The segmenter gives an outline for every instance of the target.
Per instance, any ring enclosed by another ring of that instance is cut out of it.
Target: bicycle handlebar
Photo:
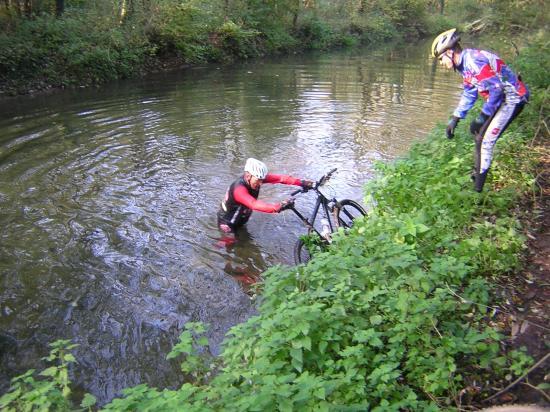
[[[316,188],[323,185],[324,183],[330,179],[333,173],[337,171],[337,168],[335,168],[331,170],[325,175],[320,178],[316,185]]]
[[[313,190],[317,190],[319,187],[324,185],[331,177],[333,173],[337,171],[337,168],[334,168],[331,170],[326,174],[321,177],[315,184],[313,188]],[[309,189],[301,188],[294,191],[290,194],[291,198],[300,193],[304,193],[311,189]]]

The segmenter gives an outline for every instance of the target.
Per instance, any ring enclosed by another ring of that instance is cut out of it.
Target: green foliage
[[[511,351],[509,359],[510,363],[509,368],[510,372],[515,376],[521,376],[527,372],[530,367],[534,362],[533,358],[526,354],[526,348],[521,346],[520,350],[515,350]]]
[[[7,411],[29,411],[33,410],[46,411],[50,410],[67,411],[71,409],[69,398],[71,391],[69,385],[69,364],[77,362],[70,351],[79,345],[71,344],[69,340],[59,340],[50,344],[51,350],[49,355],[43,359],[55,364],[39,373],[41,379],[37,380],[34,377],[34,370],[30,370],[23,374],[12,379],[10,391],[0,398],[0,409]],[[95,398],[87,394],[81,406],[89,408],[95,404]]]
[[[167,356],[167,359],[173,359],[183,354],[185,357],[181,364],[181,371],[192,377],[193,381],[197,383],[207,380],[210,376],[210,370],[216,365],[212,358],[205,350],[208,344],[208,340],[203,336],[206,330],[205,326],[199,322],[188,322],[185,326],[185,331],[179,336],[179,342],[171,351]]]
[[[280,27],[265,27],[259,39],[264,39],[264,47],[267,53],[280,53],[303,48],[307,48],[308,44],[299,44],[301,43],[299,39],[295,37],[289,32]]]
[[[425,17],[425,32],[432,34],[438,34],[443,32],[447,30],[452,27],[458,27],[461,25],[452,18],[446,15],[435,14],[431,14]]]
[[[313,18],[303,21],[298,30],[297,36],[301,39],[313,49],[325,49],[334,45],[336,35],[331,27],[326,23],[314,17]]]
[[[22,86],[37,88],[42,88],[50,85],[61,86],[74,84],[83,85],[98,83],[111,79],[131,76],[139,69],[146,56],[150,55],[154,49],[145,38],[137,32],[104,22],[95,20],[90,16],[68,16],[62,20],[45,15],[30,21],[23,21],[14,32],[0,34],[0,74],[0,81],[15,91]]]
[[[453,2],[446,1],[446,6],[447,12],[446,14],[451,16],[454,20],[464,22],[469,22],[484,18],[485,13],[491,13],[491,8],[477,0],[461,0],[463,1]]]
[[[340,46],[353,46],[360,43],[373,44],[393,38],[414,38],[426,32],[427,16],[425,10],[426,0],[402,0],[363,2],[318,2],[307,4],[297,0],[230,0],[226,1],[174,0],[153,0],[145,2],[126,2],[127,8],[123,9],[113,2],[102,0],[95,2],[80,0],[66,4],[66,10],[60,18],[54,17],[55,1],[36,3],[30,18],[19,16],[14,7],[0,6],[0,62],[0,90],[12,94],[51,87],[80,86],[101,83],[109,80],[134,76],[166,59],[189,63],[243,59],[269,54],[310,49],[327,49]]]
[[[424,21],[426,17],[425,10],[426,6],[425,2],[418,0],[390,0],[382,3],[382,9],[385,15],[390,17],[393,26],[406,38],[415,38],[424,33]]]
[[[547,89],[550,85],[548,74],[550,70],[550,38],[547,36],[541,35],[534,38],[531,44],[526,48],[520,51],[519,56],[515,59],[514,66],[522,75],[524,81],[531,87],[543,89]]]
[[[542,8],[544,8],[544,2],[536,0],[529,0],[525,1],[519,0],[514,0],[506,2],[498,1],[493,1],[490,8],[493,13],[493,19],[492,23],[496,31],[501,31],[507,35],[524,31],[528,28],[541,27],[547,26],[550,21],[547,13],[541,13]]]
[[[159,45],[159,49],[163,53],[174,51],[180,54],[185,61],[194,63],[207,61],[212,58],[214,51],[209,41],[210,35],[218,25],[221,19],[207,3],[192,0],[180,2],[170,1],[159,3],[157,11],[150,23],[149,33],[153,42]]]
[[[257,38],[260,32],[253,30],[247,30],[231,21],[226,21],[217,31],[218,40],[219,44],[218,47],[223,54],[230,56],[235,56],[241,58],[246,58],[258,55],[259,53],[256,44]]]
[[[302,235],[300,238],[309,252],[310,256],[312,256],[318,253],[322,252],[326,250],[328,245],[326,241],[322,239],[314,232],[306,235]]]

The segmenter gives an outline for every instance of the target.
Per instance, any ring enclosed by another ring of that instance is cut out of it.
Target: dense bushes
[[[53,15],[54,3],[39,2],[30,18],[19,16],[5,5],[0,5],[0,79],[0,90],[11,94],[52,87],[62,87],[70,85],[87,85],[134,76],[145,69],[154,68],[163,60],[177,61],[181,64],[231,60],[303,49],[325,49],[336,46],[371,43],[395,37],[417,37],[426,30],[425,0],[401,0],[368,2],[368,8],[360,1],[308,3],[295,0],[276,1],[212,0],[208,1],[188,0],[154,0],[141,3],[127,1],[128,10],[109,0],[97,2],[82,1],[71,5],[59,19]]]
[[[41,89],[48,86],[61,87],[69,85],[88,85],[118,78],[133,76],[138,71],[146,58],[154,53],[155,47],[136,30],[119,27],[112,27],[109,23],[103,24],[97,20],[90,20],[85,16],[66,16],[62,21],[46,14],[31,21],[21,21],[13,32],[0,34],[0,86],[11,91],[21,91]]]
[[[67,8],[59,18],[55,17],[56,3],[50,0],[28,2],[34,9],[23,11],[14,8],[24,3],[5,2],[0,7],[0,91],[11,94],[46,88],[99,83],[114,79],[134,76],[145,70],[154,69],[167,60],[181,64],[231,60],[304,49],[325,49],[336,46],[376,43],[394,38],[416,38],[425,34],[439,32],[454,25],[452,19],[473,22],[469,29],[516,32],[527,27],[545,27],[549,22],[535,0],[508,3],[495,1],[482,2],[467,0],[447,4],[448,15],[440,15],[434,6],[435,2],[426,0],[401,0],[381,1],[347,0],[338,2],[289,0],[268,1],[262,0],[152,0],[145,2],[114,2],[110,0],[66,2]]]

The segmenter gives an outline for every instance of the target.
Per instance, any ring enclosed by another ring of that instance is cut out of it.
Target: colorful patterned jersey
[[[473,106],[479,94],[486,100],[482,108],[482,112],[491,117],[500,106],[508,94],[514,94],[514,98],[527,101],[529,92],[527,88],[514,72],[496,55],[488,51],[473,49],[464,49],[461,54],[457,70],[463,77],[463,84],[464,90],[460,101],[453,115],[460,118],[464,118],[468,112]]]

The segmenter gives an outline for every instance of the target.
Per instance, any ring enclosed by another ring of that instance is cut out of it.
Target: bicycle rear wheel
[[[362,216],[366,216],[366,212],[361,205],[354,201],[349,199],[345,199],[339,202],[340,206],[337,216],[339,226],[345,229],[351,228],[355,219]]]

